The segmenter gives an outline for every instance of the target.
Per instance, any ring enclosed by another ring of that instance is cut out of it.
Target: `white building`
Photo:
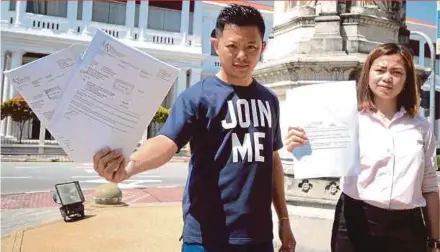
[[[1,69],[6,70],[20,66],[74,44],[86,46],[91,39],[96,29],[101,29],[131,46],[135,47],[182,69],[174,85],[169,92],[163,103],[164,107],[170,107],[178,94],[185,89],[202,78],[218,71],[220,64],[210,44],[210,34],[214,27],[217,16],[222,8],[232,3],[250,4],[261,10],[266,22],[267,29],[265,37],[269,36],[272,25],[272,7],[260,4],[241,1],[133,1],[129,0],[91,1],[76,0],[62,1],[35,1],[1,1]],[[26,143],[43,144],[44,139],[51,139],[50,134],[41,127],[39,121],[29,122],[24,131],[24,139],[32,139]],[[18,127],[7,118],[1,121],[1,127],[2,145],[13,143],[18,133]],[[2,102],[18,94],[10,85],[6,77],[2,73],[1,78],[1,98]]]

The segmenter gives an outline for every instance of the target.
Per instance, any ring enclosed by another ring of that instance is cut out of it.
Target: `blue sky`
[[[406,6],[407,4],[407,14],[406,12],[407,17],[408,17],[431,23],[434,24],[436,23],[436,1],[416,1],[412,0],[414,1],[407,1]]]

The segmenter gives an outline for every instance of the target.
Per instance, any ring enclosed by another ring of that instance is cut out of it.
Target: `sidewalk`
[[[47,199],[48,195],[41,194],[11,195],[2,195],[2,224],[7,224],[3,217],[8,218],[11,224],[20,220],[26,222],[10,228],[15,230],[9,235],[2,238],[2,251],[9,252],[59,251],[68,252],[74,251],[89,252],[106,252],[127,251],[131,252],[150,251],[180,251],[181,243],[179,239],[182,229],[182,214],[180,201],[182,189],[162,188],[148,188],[140,190],[123,190],[124,197],[123,201],[130,204],[123,207],[95,207],[90,204],[91,194],[87,192],[86,213],[87,217],[81,221],[66,223],[62,220],[58,210],[58,205],[50,203]],[[289,206],[289,213],[293,230],[298,243],[297,252],[324,252],[328,251],[332,219],[332,210],[317,209],[295,206]],[[24,225],[31,222],[25,218],[31,218],[35,223],[31,225]],[[273,234],[277,237],[277,231],[276,220]],[[275,247],[279,243],[275,240]],[[34,202],[26,204],[22,202]]]
[[[2,251],[7,252],[61,251],[66,252],[107,252],[126,251],[133,252],[150,251],[154,252],[159,251],[180,251],[181,243],[179,239],[182,230],[181,209],[180,203],[152,203],[148,204],[138,204],[127,207],[95,208],[90,206],[86,207],[87,218],[80,221],[67,223],[61,220],[56,220],[36,227],[25,229],[18,229],[9,236],[2,238]],[[328,247],[330,234],[331,220],[314,219],[292,216],[292,224],[298,244],[297,252],[322,252],[329,251]]]
[[[40,154],[32,154],[26,155],[22,154],[10,155],[6,155],[2,154],[1,157],[1,162],[74,162],[66,155],[60,155]],[[182,154],[178,155],[174,155],[170,162],[187,162],[189,158],[185,156]]]

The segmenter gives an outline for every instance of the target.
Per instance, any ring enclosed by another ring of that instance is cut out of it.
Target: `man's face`
[[[226,24],[222,34],[217,38],[213,38],[212,41],[215,49],[219,57],[224,73],[231,79],[242,80],[250,78],[254,69],[260,58],[261,54],[264,49],[265,43],[263,43],[259,30],[257,26],[239,26]]]

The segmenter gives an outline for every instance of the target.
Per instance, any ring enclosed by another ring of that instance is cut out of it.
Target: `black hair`
[[[243,26],[257,26],[260,32],[261,38],[264,39],[265,29],[265,25],[264,20],[260,12],[256,8],[245,5],[241,5],[233,4],[224,8],[220,13],[216,21],[215,36],[218,37],[220,36],[224,29],[224,26],[228,24],[232,25]]]

